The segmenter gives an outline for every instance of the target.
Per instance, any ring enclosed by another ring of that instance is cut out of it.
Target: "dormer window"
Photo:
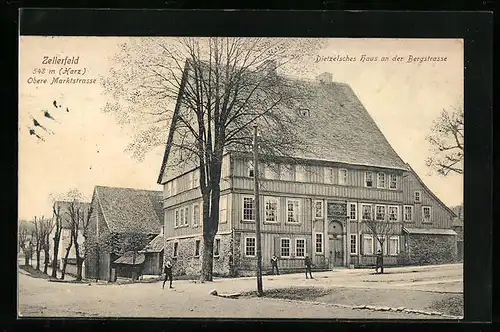
[[[365,187],[369,187],[369,188],[373,187],[373,172],[365,172]]]
[[[308,109],[300,109],[299,112],[302,117],[310,117],[310,110]]]

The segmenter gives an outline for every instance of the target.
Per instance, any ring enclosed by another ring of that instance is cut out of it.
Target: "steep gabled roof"
[[[421,186],[425,189],[428,194],[432,197],[444,208],[451,214],[453,218],[457,217],[457,214],[445,204],[428,188],[423,181],[418,175],[411,167],[408,163],[407,166],[410,171],[415,177],[419,182]]]
[[[279,76],[297,91],[304,91],[308,100],[299,106],[308,110],[308,114],[297,123],[297,137],[307,149],[296,154],[292,152],[293,157],[335,162],[350,164],[407,170],[405,163],[391,146],[370,115],[348,84],[336,82],[329,82],[323,83],[295,78]],[[157,183],[161,184],[164,173],[170,167],[175,169],[175,165],[169,165],[169,156],[174,137],[177,117],[183,92],[183,85],[181,84],[176,107],[172,119],[169,135],[159,176]],[[183,77],[185,80],[186,72]]]
[[[104,215],[104,219],[111,232],[119,233],[134,230],[148,234],[159,234],[161,229],[163,217],[162,198],[162,192],[158,191],[100,186],[95,186],[96,197]]]

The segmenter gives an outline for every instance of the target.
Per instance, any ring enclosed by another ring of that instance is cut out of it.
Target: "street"
[[[386,274],[376,276],[371,269],[340,269],[332,271],[314,273],[315,279],[307,279],[301,274],[292,274],[276,276],[264,276],[264,290],[280,289],[294,287],[310,287],[335,290],[334,295],[313,303],[272,298],[261,298],[245,296],[235,299],[231,299],[210,295],[210,291],[215,289],[219,294],[251,292],[256,288],[255,278],[232,278],[216,279],[212,282],[200,283],[184,280],[174,282],[174,289],[162,288],[162,282],[128,284],[124,285],[87,283],[82,284],[49,282],[45,279],[33,278],[23,271],[19,272],[19,316],[72,317],[209,317],[232,318],[298,318],[421,319],[444,318],[439,316],[434,316],[403,312],[360,310],[334,305],[374,305],[402,307],[413,309],[424,309],[432,302],[451,296],[459,297],[462,293],[462,264],[419,267],[386,268]]]

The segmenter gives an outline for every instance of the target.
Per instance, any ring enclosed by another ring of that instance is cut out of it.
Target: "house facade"
[[[307,83],[318,92],[313,96],[303,121],[309,130],[297,133],[297,139],[304,140],[311,148],[311,152],[293,158],[275,157],[271,164],[259,164],[262,256],[264,270],[271,270],[270,259],[273,254],[278,255],[280,271],[303,269],[305,255],[311,257],[315,267],[322,269],[352,266],[358,267],[374,265],[376,253],[380,246],[367,225],[372,220],[388,224],[389,229],[384,244],[385,265],[420,264],[428,263],[422,256],[424,248],[427,256],[439,257],[429,263],[447,262],[457,254],[450,245],[457,238],[451,228],[453,212],[445,208],[443,203],[427,189],[409,166],[403,162],[387,141],[369,114],[348,85],[331,81],[331,75],[322,74],[316,82]],[[256,254],[254,184],[254,170],[251,155],[232,151],[224,155],[222,166],[219,226],[215,239],[213,271],[215,275],[254,275],[257,263]],[[169,154],[173,153],[168,145],[158,181],[164,188],[165,257],[173,257],[175,274],[199,275],[203,248],[202,225],[202,204],[199,186],[199,172],[196,167],[180,169],[169,163]],[[413,201],[416,190],[420,192],[422,202]],[[175,140],[175,131],[171,130],[169,141]],[[424,228],[427,233],[417,231]]]
[[[91,202],[92,211],[85,240],[89,243],[89,250],[85,257],[85,270],[86,278],[110,281],[116,277],[129,277],[131,269],[127,265],[139,265],[139,271],[145,261],[143,253],[139,253],[134,262],[130,262],[129,253],[101,242],[104,235],[117,236],[129,232],[135,232],[144,234],[152,240],[161,233],[163,219],[161,191],[143,190],[126,188],[95,186]],[[121,271],[125,275],[119,275]]]

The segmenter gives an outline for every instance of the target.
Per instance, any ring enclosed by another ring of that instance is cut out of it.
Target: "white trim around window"
[[[338,184],[341,185],[347,185],[348,183],[348,170],[344,168],[340,168],[338,171]]]
[[[372,204],[367,204],[361,203],[361,209],[360,213],[361,217],[361,220],[370,220],[374,219],[373,212],[374,212],[373,209]],[[368,206],[369,208],[370,214],[369,218],[364,218],[364,207],[365,207]]]
[[[200,203],[194,203],[192,206],[192,227],[198,227],[200,224]]]
[[[419,203],[423,202],[422,201],[422,191],[418,190],[415,190],[414,193],[414,202]]]
[[[285,223],[292,224],[301,224],[302,220],[302,208],[301,199],[297,198],[286,198],[286,216]],[[292,218],[296,220],[290,221],[289,218],[290,217],[289,213],[292,212]],[[289,204],[292,203],[293,209],[289,211]],[[298,204],[293,204],[296,203]]]
[[[220,257],[220,249],[221,241],[220,237],[215,237],[213,245],[213,249],[214,251],[213,257]]]
[[[432,207],[430,206],[422,206],[422,211],[421,209],[422,215],[422,222],[425,223],[432,223]],[[428,209],[429,209],[429,217],[427,220],[425,217],[425,210]]]
[[[254,196],[247,195],[243,195],[241,200],[242,204],[241,208],[242,213],[241,218],[242,216],[242,221],[249,222],[254,222],[255,220],[255,203]],[[251,208],[245,207],[245,202],[249,202],[248,201],[250,198],[252,202],[252,206]],[[248,218],[249,216],[254,218],[250,219]],[[249,209],[250,210],[252,211],[250,213]]]
[[[363,237],[363,254],[366,255],[373,255],[374,253],[374,239],[372,235],[368,234],[364,234]],[[366,241],[370,241],[370,245],[368,246],[366,246]],[[370,250],[368,253],[367,249],[371,249]]]
[[[348,210],[349,220],[353,221],[357,221],[358,219],[358,208],[357,210],[358,204],[355,202],[348,202]],[[353,208],[354,206],[354,210]]]
[[[324,254],[324,234],[319,232],[315,232],[314,235],[314,246],[315,254],[320,254],[318,255]],[[318,246],[320,249],[320,251],[318,251]]]
[[[306,252],[306,239],[304,238],[295,238],[295,258],[305,258],[306,254],[309,254],[307,253]],[[303,241],[303,250],[302,255],[299,255],[299,247],[298,245],[299,241]]]
[[[280,210],[279,201],[280,203],[279,197],[273,196],[265,196],[264,199],[264,223],[269,224],[278,224],[279,222]],[[273,215],[271,213],[272,211],[271,208],[268,212],[268,207],[272,207],[270,205],[274,205],[275,209],[274,214],[274,220],[272,220]],[[270,202],[269,206],[268,205]]]
[[[357,255],[358,251],[358,243],[357,238],[358,240],[357,234],[350,234],[350,254],[353,255]],[[354,247],[353,245],[353,238],[354,240]],[[354,252],[352,249],[354,248]]]
[[[387,218],[387,207],[384,205],[375,205],[375,220],[378,221],[385,221]],[[379,208],[383,208],[383,219],[381,219],[379,218],[379,214],[378,212]]]
[[[414,217],[414,207],[411,205],[404,205],[403,210],[403,221],[406,222],[412,222]],[[406,212],[409,207],[409,219],[408,217],[408,213]]]
[[[291,244],[291,239],[289,238],[280,238],[280,257],[285,258],[290,258],[291,256],[291,249],[292,251]],[[284,240],[288,241],[288,255],[283,255],[283,249],[285,249],[287,248],[283,246],[283,242]]]
[[[397,184],[398,180],[397,174],[389,174],[389,189],[394,190],[396,190],[398,186]]]
[[[256,237],[254,236],[245,236],[244,241],[244,256],[247,257],[255,257],[256,255]],[[248,249],[250,248],[253,247],[253,255],[248,253]],[[249,246],[249,244],[248,240],[249,240],[253,239],[254,240],[249,242],[253,242],[253,244]]]
[[[370,171],[366,171],[364,174],[364,186],[368,188],[373,188],[374,186],[374,182],[373,175],[374,173]],[[369,178],[371,179],[368,179]]]
[[[315,218],[323,218],[324,214],[324,204],[323,200],[314,200],[314,214]],[[319,206],[319,210],[318,208]],[[319,215],[318,213],[319,211]]]
[[[377,188],[383,189],[386,188],[386,174],[382,172],[378,172],[380,173],[377,173]]]
[[[396,256],[399,254],[400,248],[400,241],[399,236],[390,236],[387,243],[388,245],[388,254],[392,256]],[[393,251],[394,247],[396,249]],[[393,242],[395,243],[393,246]]]
[[[398,222],[400,220],[399,215],[399,206],[393,205],[389,205],[387,208],[387,215],[388,221],[393,222]],[[396,211],[395,212],[396,217],[395,219],[391,219],[391,210],[394,209],[394,207]]]

